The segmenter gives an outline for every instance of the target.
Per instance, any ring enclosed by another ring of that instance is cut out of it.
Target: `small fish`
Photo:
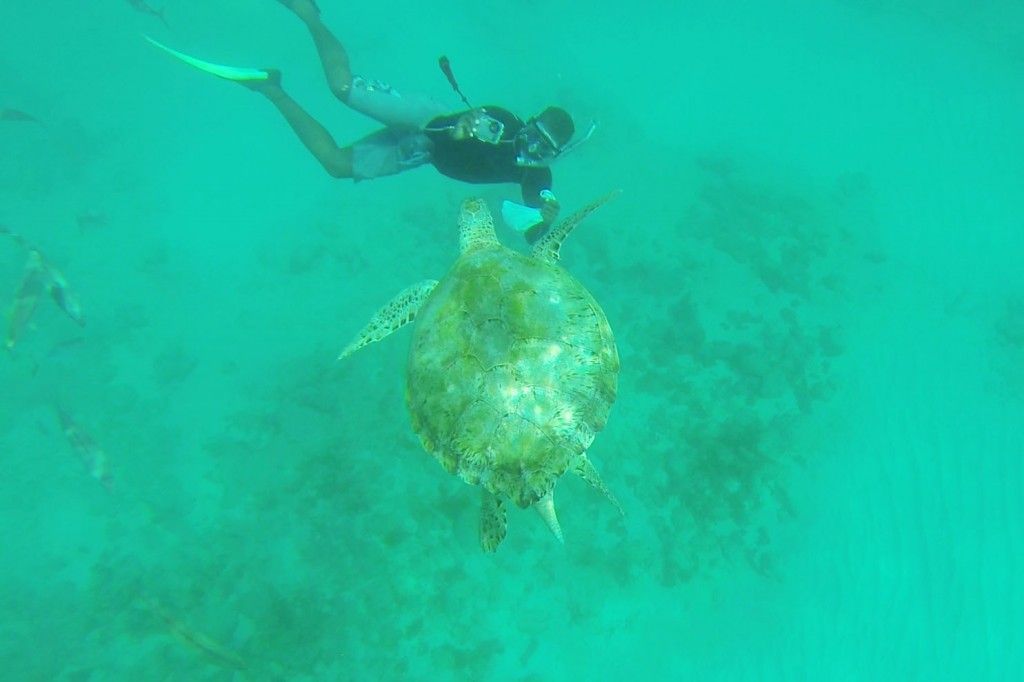
[[[29,122],[40,123],[38,119],[24,112],[18,110],[6,108],[0,108],[0,120]]]
[[[164,9],[157,10],[148,5],[145,0],[128,0],[129,4],[139,12],[159,18],[164,25],[169,28],[169,26],[164,15]]]
[[[90,475],[99,482],[110,493],[114,493],[114,484],[112,476],[109,470],[109,463],[105,452],[72,418],[68,412],[58,405],[56,409],[60,425],[68,441],[84,463]]]
[[[86,340],[84,336],[75,336],[56,343],[52,346],[43,358],[44,362],[56,361],[60,361],[66,356],[79,350]]]
[[[12,350],[26,329],[38,306],[39,300],[49,285],[50,277],[41,254],[34,249],[29,251],[29,257],[21,283],[15,295],[14,300],[8,313],[8,332],[6,342],[6,349]]]
[[[144,607],[162,621],[168,632],[174,639],[198,654],[206,661],[221,668],[236,670],[246,670],[247,666],[241,656],[225,647],[207,635],[194,629],[180,619],[173,615],[155,599],[144,595],[140,600]]]
[[[21,246],[27,250],[31,250],[32,246],[19,234],[6,227],[7,226],[0,225],[0,234],[5,234],[13,239]]]
[[[76,221],[80,230],[83,231],[88,228],[105,226],[108,222],[107,216],[103,213],[95,209],[89,209],[76,215]]]
[[[0,234],[5,234],[11,237],[29,252],[29,270],[36,266],[41,268],[47,280],[45,286],[56,304],[79,326],[85,326],[85,321],[78,296],[71,288],[67,280],[61,272],[49,262],[43,254],[20,235],[1,225]],[[8,348],[14,347],[9,334],[8,341]],[[27,284],[28,272],[22,287]],[[15,306],[19,303],[16,295]],[[36,310],[33,305],[30,312]]]
[[[86,325],[78,296],[71,288],[63,274],[51,265],[49,269],[50,279],[50,294],[57,305],[80,327]]]

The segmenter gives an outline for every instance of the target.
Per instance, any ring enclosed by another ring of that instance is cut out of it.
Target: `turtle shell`
[[[604,425],[616,395],[619,360],[611,328],[600,306],[582,285],[558,265],[523,255],[497,244],[463,253],[417,313],[408,365],[407,401],[415,430],[423,444],[449,472],[525,508],[548,493],[578,455],[584,452]]]

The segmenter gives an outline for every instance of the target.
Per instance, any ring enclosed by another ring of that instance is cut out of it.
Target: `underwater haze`
[[[414,281],[441,277],[459,254],[455,218],[464,197],[520,201],[518,186],[461,184],[427,168],[360,183],[329,178],[260,95],[187,66],[148,44],[142,34],[213,62],[281,69],[286,89],[346,145],[379,127],[332,98],[305,28],[274,0],[0,2],[0,227],[0,303],[11,348],[0,357],[0,681],[228,681],[1021,680],[1024,674],[1024,7],[1017,1],[851,0],[726,3],[501,0],[390,4],[319,1],[324,21],[348,48],[354,72],[464,108],[436,64],[444,53],[471,102],[501,104],[525,118],[553,103],[599,125],[592,139],[552,167],[563,216],[616,188],[623,194],[582,223],[563,244],[561,264],[599,300],[615,332],[621,363],[617,401],[588,454],[626,511],[624,517],[579,478],[565,476],[557,490],[564,547],[533,512],[510,507],[507,538],[493,555],[477,543],[480,492],[439,467],[414,435],[404,397],[409,328],[339,363],[336,355],[387,299]],[[499,224],[499,239],[525,252],[523,237]]]

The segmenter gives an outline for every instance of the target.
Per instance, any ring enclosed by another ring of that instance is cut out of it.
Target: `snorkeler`
[[[378,121],[386,127],[342,148],[327,130],[286,93],[281,84],[281,73],[274,69],[248,69],[211,64],[150,41],[190,65],[235,82],[263,95],[279,110],[304,145],[332,177],[360,180],[392,175],[429,163],[444,175],[468,183],[519,183],[525,207],[506,202],[506,216],[512,227],[524,232],[528,241],[534,243],[557,217],[560,207],[551,190],[552,176],[549,165],[592,134],[593,126],[580,139],[572,140],[576,127],[566,110],[551,106],[526,122],[504,108],[494,106],[472,107],[458,87],[445,57],[439,61],[450,83],[470,109],[455,113],[433,98],[412,94],[401,94],[386,83],[352,74],[346,49],[322,22],[319,9],[313,0],[277,0],[305,23],[315,44],[329,87],[336,98],[351,108]]]

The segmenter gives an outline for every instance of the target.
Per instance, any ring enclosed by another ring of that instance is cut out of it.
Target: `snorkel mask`
[[[562,145],[558,144],[556,139],[541,120],[533,118],[517,134],[513,141],[514,149],[516,153],[516,165],[522,167],[540,167],[547,166],[579,146],[591,137],[596,129],[596,122],[591,122],[584,134],[576,139]]]

